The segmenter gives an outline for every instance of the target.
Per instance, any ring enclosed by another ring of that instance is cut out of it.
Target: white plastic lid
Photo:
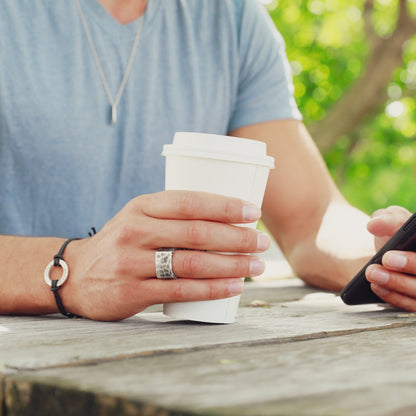
[[[248,139],[212,134],[189,132],[177,132],[174,137],[173,143],[164,145],[162,153],[163,156],[173,155],[224,160],[260,165],[273,169],[274,167],[274,158],[266,155],[266,144],[260,141]]]

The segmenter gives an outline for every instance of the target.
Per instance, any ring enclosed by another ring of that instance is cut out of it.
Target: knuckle
[[[124,245],[130,242],[132,238],[134,233],[133,229],[131,225],[127,223],[121,223],[117,228],[115,232],[115,236],[114,238],[116,243],[122,245]]]
[[[190,217],[190,218],[194,217],[195,213],[197,212],[198,204],[196,200],[196,196],[191,193],[186,192],[182,192],[177,195],[176,202],[176,208],[178,212],[179,212],[186,217]]]
[[[218,294],[217,293],[214,286],[211,282],[208,282],[207,292],[206,295],[208,300],[216,299]]]
[[[256,250],[257,242],[257,236],[250,229],[242,228],[241,231],[240,244],[239,251],[242,252],[253,252]]]
[[[200,296],[201,300],[210,300],[217,299],[221,297],[221,290],[218,288],[220,287],[219,282],[209,280],[207,281],[202,282],[200,292]]]
[[[147,195],[141,195],[134,198],[133,198],[126,203],[125,208],[128,212],[130,212],[134,213],[142,210],[142,207],[146,205],[151,203],[151,198],[149,201],[149,196]]]
[[[203,245],[207,241],[208,235],[208,229],[207,225],[203,222],[199,221],[194,221],[187,224],[185,233],[186,237],[187,243],[193,246],[198,246]]]
[[[395,273],[390,273],[390,280],[389,285],[388,285],[391,290],[402,293],[408,293],[409,290],[408,279],[406,276],[404,279],[402,275],[398,275]]]
[[[149,230],[150,226],[147,221],[142,221],[138,224],[131,222],[124,222],[118,225],[115,232],[114,240],[117,245],[125,246],[134,243],[139,242],[141,246],[147,244],[150,237],[150,232]]]
[[[161,192],[151,194],[144,194],[136,197],[130,201],[132,205],[131,206],[131,212],[134,214],[140,214],[144,215],[148,217],[152,217],[157,214],[160,209],[160,207],[163,203],[163,193]]]
[[[230,277],[242,277],[249,276],[250,274],[250,257],[248,256],[237,256],[239,257],[235,257],[232,268],[231,272]]]
[[[184,285],[179,284],[175,284],[173,285],[172,285],[169,291],[169,298],[173,300],[174,301],[180,301],[185,300],[187,299],[186,290],[184,286]]]
[[[224,273],[222,273],[222,277],[233,278],[240,277],[244,277],[247,273],[249,269],[249,259],[246,258],[250,256],[244,256],[233,254],[235,255],[225,255],[226,265],[223,269],[224,269]]]
[[[201,256],[196,253],[185,253],[187,254],[183,256],[181,265],[183,272],[184,276],[198,276],[200,273],[202,269],[202,263]]]
[[[116,276],[120,277],[124,275],[125,275],[129,268],[129,263],[128,259],[124,256],[118,255],[114,261],[113,268],[114,266],[114,272]]]
[[[236,206],[235,201],[227,200],[224,204],[223,210],[225,217],[226,218],[232,221],[236,216]]]

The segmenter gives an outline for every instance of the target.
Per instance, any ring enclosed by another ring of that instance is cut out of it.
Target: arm
[[[193,192],[170,191],[139,197],[131,201],[94,236],[82,240],[72,241],[65,250],[64,257],[70,271],[68,279],[60,291],[63,303],[68,312],[98,320],[119,320],[139,312],[152,304],[184,301],[214,299],[237,295],[243,291],[241,277],[261,274],[264,269],[262,260],[252,255],[239,255],[229,256],[204,251],[247,253],[258,252],[268,249],[269,241],[267,236],[252,229],[231,225],[256,221],[260,215],[259,208],[238,199],[221,197],[217,195]],[[37,238],[0,236],[0,314],[40,314],[58,312],[53,296],[43,279],[44,269],[58,251],[64,240],[53,238]],[[161,247],[177,247],[194,249],[176,251],[173,257],[173,269],[179,280],[161,280],[155,278],[155,251]],[[60,278],[59,268],[52,268],[58,275],[51,278]]]
[[[347,203],[334,184],[320,154],[303,124],[299,121],[287,119],[267,122],[251,125],[234,130],[230,134],[237,136],[262,140],[267,143],[268,153],[276,158],[276,169],[271,171],[263,205],[263,220],[285,255],[297,275],[309,284],[333,290],[340,290],[355,274],[374,252],[374,241],[366,229],[368,217]]]
[[[48,289],[43,279],[43,272],[46,266],[52,259],[53,255],[57,253],[64,240],[57,238],[35,238],[8,236],[0,236],[0,313],[27,314],[43,314],[56,312],[57,310],[53,296]]]

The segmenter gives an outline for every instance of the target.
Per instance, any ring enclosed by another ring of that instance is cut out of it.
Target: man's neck
[[[127,24],[132,22],[144,14],[147,4],[147,0],[98,0],[99,3],[113,16],[115,20],[122,24]]]

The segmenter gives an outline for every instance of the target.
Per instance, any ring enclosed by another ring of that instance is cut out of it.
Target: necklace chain
[[[111,123],[114,124],[117,122],[117,108],[120,101],[126,85],[131,69],[139,41],[144,18],[140,18],[137,30],[128,61],[123,78],[116,96],[114,100],[104,73],[89,29],[79,0],[75,0],[88,42],[91,50],[107,96],[110,103],[111,117]]]

